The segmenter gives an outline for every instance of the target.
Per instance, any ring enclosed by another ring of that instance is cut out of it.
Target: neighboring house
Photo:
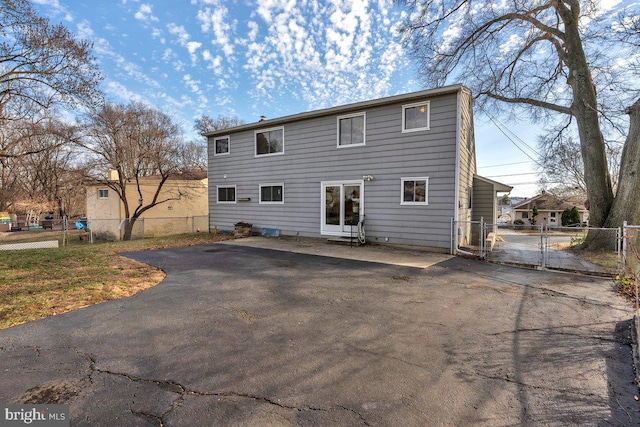
[[[210,227],[229,231],[238,221],[253,224],[254,230],[277,228],[285,235],[317,237],[324,236],[350,237],[358,221],[364,218],[367,240],[373,242],[417,245],[450,250],[453,232],[462,243],[470,239],[469,224],[461,223],[452,231],[452,219],[467,221],[481,217],[496,219],[496,191],[508,191],[512,188],[476,175],[476,159],[471,94],[464,86],[454,85],[272,119],[208,133]]]
[[[542,193],[513,206],[514,216],[514,220],[520,219],[526,224],[531,224],[531,220],[533,216],[533,207],[536,206],[538,214],[535,220],[536,225],[562,226],[561,218],[564,210],[573,208],[575,206],[578,210],[580,217],[582,223],[588,223],[589,214],[587,209],[582,205],[559,199],[556,197],[543,191]]]
[[[157,205],[143,213],[140,218],[136,233],[143,232],[146,237],[163,235],[176,234],[198,231],[208,231],[208,187],[207,172],[187,172],[170,178],[165,182],[157,200],[172,198],[176,199]],[[121,240],[124,229],[123,224],[125,217],[123,204],[116,192],[105,185],[96,184],[86,186],[87,204],[86,214],[90,229],[97,237],[112,240]],[[160,178],[156,176],[141,177],[140,190],[145,204],[152,200]],[[136,184],[128,184],[127,189],[127,198],[132,213],[135,208],[140,197]],[[110,178],[117,179],[117,172],[112,171]]]

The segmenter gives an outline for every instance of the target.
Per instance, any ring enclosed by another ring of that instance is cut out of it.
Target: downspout
[[[461,100],[461,90],[458,90],[457,94],[456,125],[456,141],[455,172],[454,185],[455,186],[454,193],[454,220],[457,225],[454,230],[456,239],[455,246],[457,248],[459,241],[458,231],[459,225],[458,223],[459,217],[460,175],[460,130],[462,121],[461,110],[462,103]]]

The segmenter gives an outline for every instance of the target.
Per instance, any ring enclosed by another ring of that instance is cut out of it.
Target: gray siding
[[[445,248],[450,247],[450,219],[454,216],[456,171],[457,95],[453,94],[430,98],[430,130],[408,133],[401,133],[402,103],[374,107],[363,110],[355,108],[353,112],[366,111],[366,146],[336,148],[337,116],[333,115],[302,120],[284,124],[284,154],[255,157],[254,130],[230,132],[230,155],[214,156],[211,142],[209,146],[209,186],[210,228],[231,229],[235,223],[241,221],[252,223],[254,228],[271,227],[281,229],[283,234],[319,237],[321,225],[321,181],[361,181],[364,175],[373,175],[373,180],[364,182],[364,208],[368,241],[409,244]],[[401,206],[401,177],[429,177],[428,206]],[[283,183],[285,203],[280,205],[259,204],[259,184]],[[237,190],[236,198],[248,198],[252,200],[233,204],[220,204],[216,202],[216,186],[235,186]],[[265,128],[271,127],[266,121]]]
[[[496,214],[495,209],[495,204],[496,194],[493,185],[478,179],[474,179],[473,190],[473,221],[480,221],[481,217],[485,223],[494,225],[491,231],[495,231],[495,218]]]

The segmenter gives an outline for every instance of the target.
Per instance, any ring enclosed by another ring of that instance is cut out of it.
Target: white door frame
[[[365,196],[364,193],[364,180],[343,180],[339,181],[325,181],[321,182],[321,216],[320,221],[321,235],[350,237],[351,233],[349,226],[345,226],[344,221],[345,216],[344,207],[344,187],[356,185],[360,187],[359,214],[361,219],[364,215]],[[326,188],[332,186],[340,186],[340,225],[336,225],[326,224]]]

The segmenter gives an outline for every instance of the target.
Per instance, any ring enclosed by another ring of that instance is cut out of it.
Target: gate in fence
[[[640,276],[640,225],[628,225],[626,220],[623,225],[623,230],[621,250],[621,257],[622,277],[634,277],[639,280]]]
[[[452,221],[451,230],[451,253],[466,256],[472,256],[498,263],[518,265],[543,269],[552,269],[574,271],[602,275],[620,274],[624,264],[623,257],[623,230],[619,228],[557,227],[550,227],[546,225],[530,225],[502,227],[486,223],[482,221]],[[579,250],[588,233],[596,233],[598,237],[605,241],[605,248],[595,254]]]
[[[451,254],[477,257],[481,259],[485,259],[487,254],[487,238],[489,234],[488,230],[490,229],[481,217],[480,221],[463,221],[451,220]]]

